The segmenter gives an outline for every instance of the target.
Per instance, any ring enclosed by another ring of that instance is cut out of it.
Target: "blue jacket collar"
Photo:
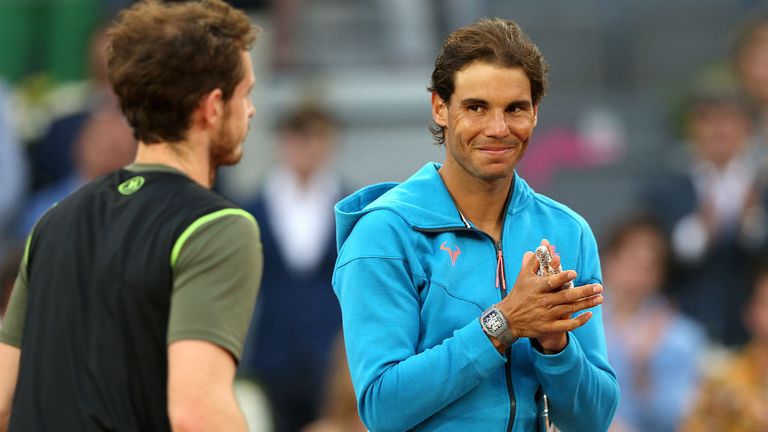
[[[340,247],[360,217],[374,210],[385,209],[400,215],[415,230],[430,230],[462,228],[466,226],[438,171],[440,163],[429,162],[403,183],[380,183],[365,187],[339,202],[335,207],[337,227],[337,243]],[[521,177],[515,174],[512,197],[507,208],[507,214],[511,215],[527,206],[532,199],[534,192]]]

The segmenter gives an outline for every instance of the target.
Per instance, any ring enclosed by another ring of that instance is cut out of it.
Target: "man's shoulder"
[[[183,229],[176,238],[171,253],[171,265],[175,268],[181,257],[182,252],[189,254],[189,250],[195,250],[194,254],[203,255],[212,251],[220,250],[241,249],[251,251],[250,253],[236,256],[236,259],[248,261],[255,252],[252,248],[261,244],[259,227],[251,214],[239,208],[224,208],[201,215],[189,223],[182,226]]]
[[[589,226],[585,218],[580,214],[568,206],[546,195],[538,193],[533,193],[533,200],[538,212],[542,212],[551,217],[556,218],[558,223],[570,223],[583,228],[588,228]]]
[[[50,208],[40,220],[39,224],[51,219],[78,217],[88,214],[100,214],[115,220],[148,220],[163,221],[171,226],[184,227],[203,217],[222,210],[238,213],[247,218],[253,219],[250,214],[242,210],[235,204],[215,192],[201,186],[185,176],[169,172],[135,172],[124,170],[118,170],[93,180],[87,183]]]
[[[363,199],[359,201],[370,210],[375,209],[399,209],[413,207],[424,207],[429,205],[430,201],[443,192],[445,188],[437,172],[439,166],[434,163],[427,163],[407,179],[401,182],[382,182],[368,186],[357,191],[353,195]]]
[[[195,222],[204,225],[214,226],[221,231],[231,233],[239,233],[250,237],[254,232],[257,236],[259,232],[258,224],[253,215],[243,209],[236,207],[226,207],[199,216]]]

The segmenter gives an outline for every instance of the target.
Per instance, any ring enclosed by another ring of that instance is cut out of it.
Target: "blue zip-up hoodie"
[[[593,234],[584,219],[565,206],[536,193],[517,175],[506,211],[500,252],[492,238],[474,227],[461,216],[438,173],[439,164],[429,163],[402,184],[388,183],[365,187],[336,204],[338,257],[333,280],[334,290],[340,302],[348,360],[362,420],[373,431],[437,430],[446,431],[536,431],[538,408],[535,396],[540,387],[549,397],[550,417],[562,431],[607,431],[620,397],[614,372],[608,363],[600,306],[592,309],[593,317],[583,326],[570,333],[567,347],[556,355],[544,355],[532,347],[529,339],[519,339],[504,356],[498,353],[480,326],[478,317],[488,307],[500,301],[505,274],[507,289],[512,290],[524,253],[535,249],[543,238],[549,239],[561,256],[563,268],[577,270],[576,286],[602,282],[598,254]]]

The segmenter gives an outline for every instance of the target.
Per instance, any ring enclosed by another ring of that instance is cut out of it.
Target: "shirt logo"
[[[144,185],[145,181],[144,177],[140,176],[136,176],[129,179],[122,183],[118,186],[118,190],[121,194],[126,195],[130,195],[136,192]]]
[[[458,256],[461,252],[459,247],[457,246],[456,245],[455,250],[452,250],[448,247],[446,245],[447,242],[443,242],[440,247],[440,249],[446,251],[449,255],[451,260],[452,266],[454,266],[456,262]]]

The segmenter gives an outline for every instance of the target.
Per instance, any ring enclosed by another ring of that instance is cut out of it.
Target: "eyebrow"
[[[478,104],[482,104],[484,105],[488,103],[488,102],[482,99],[476,98],[469,98],[461,100],[461,105],[465,105],[465,106]]]
[[[460,104],[464,106],[479,105],[488,105],[488,102],[486,100],[478,98],[467,98],[460,101]],[[523,99],[521,100],[516,100],[509,103],[506,107],[518,107],[527,109],[533,106],[532,102],[528,100]]]
[[[527,109],[532,107],[533,105],[531,101],[527,100],[517,100],[519,101],[514,101],[509,104],[508,103],[508,107],[518,107]]]

